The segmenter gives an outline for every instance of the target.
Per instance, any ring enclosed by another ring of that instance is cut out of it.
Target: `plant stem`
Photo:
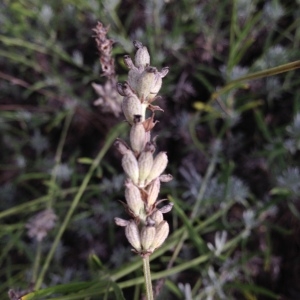
[[[67,116],[66,116],[58,146],[56,151],[55,158],[55,164],[53,169],[51,173],[51,178],[49,188],[49,196],[50,200],[47,204],[47,208],[52,208],[53,204],[54,206],[55,199],[57,195],[58,190],[57,189],[56,183],[58,168],[61,163],[61,159],[63,151],[63,148],[66,140],[67,134],[71,124],[72,119],[73,119],[74,112],[73,110],[69,112],[68,112]]]
[[[221,95],[240,85],[242,82],[257,79],[263,78],[276,75],[279,74],[290,71],[300,68],[300,60],[299,60],[292,62],[280,65],[280,66],[275,67],[252,73],[248,74],[237,79],[233,80],[229,82],[223,87],[216,92],[211,94],[210,102],[215,100]]]
[[[151,274],[149,260],[149,256],[148,256],[141,258],[143,259],[143,263],[144,279],[145,283],[146,291],[147,300],[152,300],[154,299],[153,294],[152,283],[151,278]]]
[[[201,205],[201,203],[204,197],[205,192],[208,186],[209,181],[211,178],[215,169],[217,161],[218,155],[218,151],[214,150],[212,158],[210,162],[207,170],[204,177],[199,191],[197,197],[196,202],[192,211],[191,218],[193,220],[194,220],[198,213]]]
[[[42,242],[40,241],[37,242],[37,247],[34,263],[33,267],[32,282],[34,282],[36,281],[37,273],[38,275],[38,270],[40,265],[42,248]]]
[[[45,261],[41,271],[35,285],[35,290],[39,289],[44,279],[44,277],[49,267],[51,261],[53,257],[61,238],[67,227],[74,212],[77,207],[80,200],[83,194],[86,189],[91,178],[94,172],[100,163],[100,162],[113,142],[120,133],[124,128],[124,124],[119,124],[112,129],[108,134],[108,137],[105,143],[95,159],[93,161],[88,172],[85,177],[77,193],[74,198],[72,203],[61,225]]]
[[[199,209],[209,182],[215,169],[216,164],[218,155],[218,151],[213,151],[213,156],[211,160],[203,180],[193,209],[191,215],[191,220],[193,221],[196,217],[199,211]],[[168,264],[168,269],[171,268],[179,253],[182,247],[185,240],[188,236],[188,231],[185,229],[179,239],[178,243]]]

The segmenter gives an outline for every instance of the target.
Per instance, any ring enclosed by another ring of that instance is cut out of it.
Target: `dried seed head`
[[[152,153],[154,152],[155,148],[153,144],[149,143],[148,142],[144,150],[140,155],[138,159],[139,171],[139,186],[144,188],[145,180],[148,176],[152,168],[153,162],[153,157]]]
[[[138,79],[143,71],[143,69],[141,68],[137,68],[133,63],[131,59],[127,54],[124,58],[125,63],[130,70],[129,69],[128,76],[128,83],[133,91],[136,91],[137,83]]]
[[[133,44],[136,49],[137,50],[143,47],[143,45],[140,41],[136,40],[135,41],[134,39]]]
[[[134,185],[131,180],[127,180],[125,184],[125,196],[127,204],[130,209],[134,214],[134,215],[139,217],[143,219],[145,218],[144,203],[141,197],[141,195],[140,191],[137,186]]]
[[[161,77],[162,78],[163,78],[167,75],[169,71],[169,67],[165,67],[159,72]]]
[[[143,188],[145,185],[145,180],[149,174],[151,170],[153,163],[153,156],[151,152],[149,152],[143,151],[140,155],[139,160],[138,158],[139,170],[139,178],[138,183],[139,187]]]
[[[147,100],[150,102],[152,102],[156,99],[154,99],[158,93],[161,88],[162,84],[162,78],[166,76],[169,71],[169,69],[168,67],[164,67],[160,72],[156,72],[155,75],[155,79],[151,88],[151,90]]]
[[[141,243],[139,231],[138,227],[134,221],[132,219],[126,227],[125,230],[126,239],[127,238],[129,242],[133,247],[136,251],[141,251],[142,247],[141,248]]]
[[[122,88],[124,95],[130,97],[128,96],[132,96],[136,95],[129,84],[127,83],[129,82],[125,82],[124,84],[123,82]]]
[[[141,236],[140,234],[141,242],[143,250],[148,250],[152,244],[153,244],[156,233],[155,227],[149,226],[144,226],[141,231]]]
[[[122,227],[126,227],[129,223],[129,221],[127,220],[122,219],[117,217],[115,217],[114,220],[116,224],[117,225]]]
[[[149,102],[153,102],[154,101],[150,101],[154,98],[155,98],[161,88],[162,84],[162,79],[160,75],[158,74],[160,73],[156,73],[155,76],[155,80],[154,78],[153,84],[151,88],[150,92],[147,99]]]
[[[145,151],[148,151],[152,153],[152,154],[154,153],[156,149],[156,145],[155,142],[151,141],[153,142],[147,142],[145,147]]]
[[[145,68],[146,66],[150,64],[150,57],[149,53],[147,49],[142,43],[138,41],[134,41],[133,43],[137,51],[135,55],[135,66],[138,68]]]
[[[133,247],[135,251],[143,257],[150,255],[155,249],[162,245],[168,234],[169,230],[169,226],[167,222],[163,220],[163,214],[171,210],[172,204],[166,205],[159,209],[157,207],[163,200],[157,201],[158,196],[160,189],[160,182],[167,182],[173,179],[171,175],[161,175],[167,165],[168,159],[165,152],[160,152],[153,158],[156,146],[153,140],[151,143],[151,131],[157,122],[154,119],[154,112],[158,110],[163,111],[159,106],[152,105],[152,102],[158,99],[157,94],[162,86],[162,79],[168,72],[169,68],[163,68],[159,73],[156,68],[150,66],[150,56],[146,47],[140,42],[134,40],[134,45],[137,50],[135,56],[134,63],[128,55],[124,56],[124,61],[129,70],[128,75],[128,82],[116,85],[118,91],[123,97],[122,108],[125,118],[131,126],[130,135],[130,148],[124,142],[118,139],[115,144],[119,152],[123,155],[122,160],[122,166],[127,176],[125,184],[125,196],[127,204],[123,203],[133,219],[129,221],[118,218],[115,218],[116,225],[125,227],[125,233],[128,240]],[[152,116],[145,120],[146,116],[146,110],[152,111]]]
[[[152,181],[150,185],[148,186],[147,190],[148,194],[147,201],[147,206],[150,207],[154,204],[157,199],[158,195],[160,191],[160,180],[161,179],[157,178],[156,179]]]
[[[139,168],[137,160],[132,151],[128,150],[124,155],[122,159],[122,166],[124,170],[127,175],[132,181],[135,185],[136,184],[138,183],[139,173]]]
[[[137,155],[139,155],[141,153],[145,146],[146,142],[146,131],[141,120],[141,115],[135,115],[134,118],[134,123],[131,128],[130,133],[130,141],[131,147],[135,153]]]
[[[155,158],[153,162],[153,165],[151,170],[146,180],[146,185],[147,185],[154,179],[160,176],[163,171],[164,171],[166,167],[168,162],[168,158],[167,157],[166,152],[159,152]]]
[[[160,181],[163,182],[170,182],[173,178],[174,177],[170,174],[163,174],[159,176]]]
[[[123,99],[122,106],[122,110],[124,115],[126,119],[131,125],[134,124],[134,116],[137,115],[142,115],[142,106],[140,101],[136,95],[134,93],[133,95],[124,97]]]
[[[134,65],[132,60],[129,55],[124,55],[123,60],[124,58],[124,62],[128,68],[129,69],[136,69],[135,65]]]
[[[148,66],[142,73],[141,73],[137,80],[136,85],[136,89],[135,89],[137,94],[142,101],[146,101],[147,97],[148,97],[155,82],[156,76],[157,71],[156,68]]]
[[[118,138],[117,138],[115,142],[114,141],[114,145],[121,154],[124,155],[129,151],[130,151],[130,150],[127,144],[122,140]]]
[[[136,91],[137,89],[138,79],[141,75],[142,71],[138,70],[140,69],[134,68],[136,69],[131,69],[128,74],[128,82],[132,90]]]
[[[126,65],[129,69],[128,76],[128,83],[130,87],[133,91],[136,91],[138,78],[140,77],[143,70],[143,68],[137,68],[133,63],[131,59],[128,55],[125,55],[124,57],[124,61]]]
[[[167,237],[169,232],[169,226],[167,222],[166,221],[162,221],[156,228],[156,232],[154,240],[149,250],[152,251],[150,250],[154,251],[157,248],[161,246]]]
[[[110,39],[108,38],[107,34],[109,30],[109,27],[104,27],[102,23],[98,22],[96,26],[93,30],[95,34],[95,39],[97,44],[98,52],[99,50],[100,62],[102,68],[103,74],[103,75],[110,79],[116,78],[114,62],[114,60],[112,56],[112,45],[115,43]]]
[[[170,203],[160,208],[159,211],[164,214],[164,213],[168,213],[169,212],[172,210],[174,204],[172,203]]]
[[[125,96],[125,94],[123,90],[123,84],[121,83],[117,83],[116,88],[118,92],[121,96]]]
[[[158,210],[156,211],[153,213],[152,212],[151,219],[155,222],[155,226],[158,226],[163,220],[163,215],[161,211]]]

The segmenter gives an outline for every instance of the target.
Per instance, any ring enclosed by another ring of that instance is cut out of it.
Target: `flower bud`
[[[141,153],[145,146],[146,142],[146,131],[142,122],[141,121],[141,115],[135,115],[134,118],[134,123],[131,128],[130,133],[130,141],[131,147],[135,153],[137,155],[139,155]]]
[[[141,231],[140,240],[141,238],[141,243],[143,250],[148,250],[153,243],[156,233],[155,227],[151,226],[144,226]]]
[[[122,89],[124,96],[134,96],[135,94],[134,92],[128,83],[129,82],[125,82],[122,86]]]
[[[140,187],[144,187],[144,185],[145,181],[149,174],[152,168],[153,164],[153,159],[154,145],[150,144],[152,143],[147,143],[147,144],[144,150],[140,155],[138,159],[139,171],[139,183],[138,183]]]
[[[123,98],[122,105],[122,110],[125,117],[128,122],[132,125],[134,122],[134,115],[142,115],[142,106],[140,101],[136,95],[134,94],[130,95],[132,96],[126,96]]]
[[[170,174],[163,174],[159,176],[160,181],[163,182],[171,182],[169,181],[173,180],[173,176]]]
[[[147,190],[148,194],[147,201],[147,206],[150,207],[154,204],[157,199],[158,195],[160,191],[160,182],[159,178],[156,178],[156,179],[152,181],[150,185],[148,186]]]
[[[123,60],[124,58],[124,62],[128,68],[128,69],[132,69],[136,68],[135,65],[134,65],[132,60],[129,55],[124,55]]]
[[[144,210],[144,203],[141,197],[141,195],[140,191],[137,186],[134,185],[131,180],[127,180],[125,184],[125,196],[127,204],[130,210],[133,212],[135,216],[143,216],[145,215]]]
[[[159,211],[164,214],[164,213],[168,213],[169,212],[172,210],[174,204],[172,203],[170,203],[160,208]]]
[[[116,217],[114,218],[116,225],[123,227],[125,227],[131,222],[127,220],[126,220]]]
[[[154,240],[150,248],[149,249],[150,251],[154,251],[157,248],[161,246],[167,237],[169,232],[169,226],[167,222],[166,221],[162,221],[156,228],[156,232]]]
[[[141,248],[141,243],[139,231],[138,227],[135,222],[131,220],[127,226],[126,225],[125,232],[126,238],[127,238],[129,242],[133,247],[136,251],[141,251],[142,247]]]
[[[168,160],[167,156],[165,152],[159,152],[155,158],[153,162],[153,165],[149,175],[148,176],[146,180],[146,185],[147,185],[154,179],[160,176],[161,174],[165,169],[167,165],[168,161]]]
[[[125,96],[125,94],[123,90],[123,84],[121,83],[117,83],[116,88],[118,92],[121,96]]]
[[[137,80],[136,87],[136,89],[135,90],[139,98],[143,101],[145,101],[149,95],[155,81],[157,69],[153,67],[147,67],[140,75]]]
[[[133,89],[135,92],[137,89],[138,81],[140,76],[141,76],[142,71],[141,71],[136,68],[135,69],[131,69],[128,73],[128,82],[132,90]]]
[[[132,151],[128,150],[124,155],[122,159],[122,166],[127,176],[131,179],[134,184],[136,184],[138,183],[139,173],[139,168],[137,160]]]
[[[155,226],[158,226],[163,220],[163,215],[161,211],[158,210],[156,211],[153,213],[152,212],[151,219],[155,222]]]
[[[129,151],[130,151],[130,150],[127,144],[122,140],[118,138],[117,138],[115,142],[114,141],[114,145],[121,154],[124,155]]]
[[[162,79],[160,75],[158,74],[160,73],[156,73],[155,76],[155,80],[154,78],[153,84],[150,90],[150,92],[148,96],[148,101],[153,99],[158,93],[162,85]]]
[[[166,67],[162,68],[162,69],[159,73],[161,78],[163,78],[167,75],[169,71],[169,67]]]
[[[156,96],[161,88],[162,84],[162,78],[166,76],[169,71],[169,69],[168,67],[164,67],[160,72],[156,72],[155,77],[155,79],[151,88],[151,90],[147,100],[151,102],[152,102],[151,100],[156,97]]]
[[[129,69],[128,76],[128,83],[133,90],[135,91],[136,89],[138,77],[139,77],[143,70],[142,69],[138,69],[133,63],[131,59],[128,55],[125,55],[124,57],[124,61],[126,65]]]
[[[150,64],[150,57],[147,47],[143,46],[143,44],[142,43],[138,41],[134,41],[133,43],[137,51],[135,55],[135,66],[138,68],[144,68],[148,65]]]

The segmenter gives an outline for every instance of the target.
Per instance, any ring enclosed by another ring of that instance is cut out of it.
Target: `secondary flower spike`
[[[159,195],[161,183],[170,181],[173,177],[169,174],[162,174],[167,167],[168,159],[166,152],[161,151],[156,154],[156,139],[151,140],[151,131],[154,127],[157,121],[155,121],[155,111],[163,111],[158,105],[152,105],[152,102],[161,98],[156,96],[160,89],[162,84],[162,78],[166,76],[169,70],[166,66],[160,72],[154,67],[150,65],[150,56],[147,47],[143,46],[140,42],[134,40],[134,45],[137,51],[133,61],[128,54],[124,56],[124,61],[129,70],[127,82],[123,83],[118,83],[116,88],[121,96],[123,96],[122,109],[125,119],[131,127],[128,146],[124,140],[116,139],[115,146],[122,156],[122,167],[127,177],[125,183],[125,197],[126,203],[124,205],[131,219],[125,220],[115,217],[115,221],[118,226],[125,227],[125,234],[129,242],[133,248],[132,250],[143,257],[149,256],[154,251],[163,244],[169,233],[169,225],[163,218],[163,214],[169,212],[172,208],[172,204],[168,204],[160,208],[157,206],[164,200],[159,200]]]

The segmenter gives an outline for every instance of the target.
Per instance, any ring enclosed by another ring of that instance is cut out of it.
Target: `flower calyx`
[[[168,158],[166,152],[160,151],[155,156],[156,144],[156,137],[151,139],[151,131],[158,121],[154,120],[155,115],[155,111],[164,111],[161,107],[151,104],[160,98],[157,95],[162,85],[162,80],[167,74],[170,68],[166,67],[160,70],[150,65],[150,56],[147,48],[140,41],[134,41],[134,45],[136,52],[134,59],[131,59],[129,55],[124,55],[124,62],[129,70],[127,81],[117,84],[117,91],[123,97],[122,104],[122,110],[126,120],[130,126],[129,146],[119,138],[115,142],[115,146],[122,156],[122,166],[126,175],[125,188],[125,202],[122,202],[131,219],[125,220],[118,218],[115,219],[116,224],[125,228],[125,234],[129,242],[133,246],[133,251],[143,257],[149,256],[156,249],[161,246],[167,236],[169,231],[169,224],[164,220],[163,215],[171,210],[173,205],[169,203],[159,208],[161,202],[168,200],[159,198],[160,187],[162,182],[169,182],[173,177],[169,174],[163,174],[168,162]],[[147,115],[147,109],[151,112]]]

